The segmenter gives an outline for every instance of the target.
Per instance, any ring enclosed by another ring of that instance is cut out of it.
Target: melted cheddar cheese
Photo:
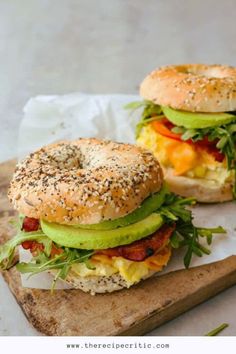
[[[139,137],[137,140],[137,144],[150,150],[157,158],[163,167],[169,167],[173,168],[174,173],[176,176],[180,175],[192,178],[197,178],[211,180],[221,184],[233,179],[233,172],[227,170],[225,161],[221,162],[217,162],[214,157],[205,151],[197,149],[192,145],[163,136],[156,132],[150,124],[148,124],[143,128]]]

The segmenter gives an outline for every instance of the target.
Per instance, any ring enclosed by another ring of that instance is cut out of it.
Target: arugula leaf
[[[63,252],[62,253],[51,258],[43,252],[41,252],[36,256],[32,258],[31,262],[27,263],[23,262],[17,264],[16,269],[22,273],[29,273],[29,277],[39,273],[47,271],[54,270],[52,271],[58,270],[52,282],[51,291],[53,291],[55,287],[56,283],[58,279],[65,279],[70,271],[73,264],[78,263],[84,262],[87,267],[87,262],[89,262],[89,259],[94,252],[91,250],[83,250],[67,248],[63,248]]]
[[[222,227],[212,228],[200,228],[193,225],[192,218],[193,220],[192,214],[190,210],[185,207],[189,206],[194,205],[196,202],[194,198],[183,198],[176,195],[171,192],[166,198],[166,199],[159,211],[162,216],[167,223],[175,223],[176,227],[175,231],[170,240],[171,246],[176,249],[181,247],[185,247],[187,249],[184,258],[184,264],[186,268],[189,268],[193,254],[197,255],[198,257],[202,257],[203,254],[210,254],[210,250],[202,245],[199,238],[202,237],[206,237],[208,245],[210,245],[212,241],[213,234],[226,233],[226,232]]]
[[[207,333],[207,334],[204,335],[206,336],[216,336],[222,331],[230,325],[227,323],[222,323],[221,325]]]
[[[30,232],[18,231],[17,235],[13,238],[8,241],[4,244],[0,246],[0,268],[5,269],[3,270],[9,269],[12,265],[12,263],[15,251],[15,248],[23,242],[26,241],[36,241],[43,244],[45,248],[45,253],[49,255],[50,255],[52,242],[41,230],[38,231]]]
[[[33,256],[31,262],[27,263],[22,262],[17,264],[16,267],[21,273],[29,273],[31,276],[38,273],[50,270],[58,270],[52,284],[52,290],[55,285],[57,279],[60,278],[65,279],[72,265],[77,262],[84,262],[89,269],[92,269],[93,265],[89,263],[89,259],[94,252],[91,250],[83,250],[61,247],[62,252],[52,258],[51,253],[53,241],[49,238],[40,230],[32,232],[24,232],[21,228],[23,219],[20,217],[18,222],[14,222],[14,225],[17,226],[18,231],[16,236],[0,246],[0,268],[4,269],[9,269],[13,264],[13,259],[16,247],[26,241],[35,241],[44,245],[44,249]]]
[[[129,109],[133,111],[137,109],[146,105],[146,101],[133,101],[135,102],[131,102],[125,105],[124,108],[129,110]]]
[[[82,250],[69,248],[62,248],[63,250],[62,254],[57,255],[52,258],[48,256],[43,252],[41,252],[36,256],[32,258],[31,262],[27,263],[21,262],[16,265],[17,269],[22,273],[30,273],[30,276],[42,272],[50,270],[60,270],[57,277],[65,279],[71,267],[75,263],[79,263],[84,262],[86,263],[93,253],[93,250]]]
[[[16,236],[0,246],[0,268],[5,270],[10,268],[13,264],[13,260],[16,247],[26,241],[35,241],[44,245],[44,251],[38,252],[34,255],[29,263],[22,262],[17,264],[16,267],[21,273],[29,273],[29,276],[42,272],[52,270],[58,270],[53,281],[51,290],[53,290],[58,279],[58,278],[65,279],[73,264],[84,262],[89,269],[94,269],[93,265],[89,261],[89,259],[93,253],[93,250],[83,250],[64,247],[60,247],[61,253],[52,257],[51,253],[53,241],[44,234],[42,230],[31,232],[25,232],[21,230],[23,219],[21,215],[18,221],[14,222],[14,226],[17,226],[18,231]]]
[[[162,110],[161,106],[157,105],[150,101],[146,100],[143,101],[133,102],[132,102],[126,105],[124,108],[127,109],[134,111],[139,108],[144,107],[144,109],[141,116],[141,120],[139,122],[136,126],[136,139],[138,138],[143,127],[147,124],[151,122],[159,119],[162,118]]]

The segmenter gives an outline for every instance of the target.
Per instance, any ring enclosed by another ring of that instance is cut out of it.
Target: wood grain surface
[[[44,335],[79,336],[142,335],[193,307],[236,283],[236,256],[231,256],[225,260],[187,270],[182,270],[149,279],[129,289],[107,294],[92,296],[79,290],[58,290],[51,294],[49,290],[26,289],[21,286],[19,274],[14,267],[3,273],[5,280],[28,319]],[[6,194],[7,187],[15,165],[15,160],[0,165],[0,242],[3,242],[15,233],[9,223],[9,219],[15,215],[8,202]]]

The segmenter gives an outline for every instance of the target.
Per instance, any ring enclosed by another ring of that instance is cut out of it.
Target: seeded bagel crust
[[[99,140],[91,137],[91,139],[80,139],[73,141],[65,141],[46,146],[31,154],[18,164],[9,189],[9,197],[15,209],[26,216],[64,224],[91,224],[124,216],[134,210],[152,193],[158,192],[162,188],[163,178],[162,171],[158,162],[150,152],[134,145]]]
[[[103,293],[117,291],[129,287],[128,283],[125,280],[119,273],[117,273],[108,277],[104,276],[99,277],[97,276],[92,276],[84,278],[77,275],[74,276],[70,274],[67,276],[66,283],[67,283],[75,289],[79,289],[92,294],[90,295],[94,295],[97,293]]]
[[[198,202],[207,203],[212,203],[229,201],[233,199],[232,188],[232,183],[228,182],[222,184],[204,179],[195,178],[191,178],[184,176],[178,176],[174,175],[172,168],[163,168],[164,172],[165,180],[170,190],[175,193],[184,197],[195,197]]]
[[[236,68],[228,66],[218,65],[188,64],[184,65],[167,66],[156,69],[145,78],[140,87],[140,95],[145,99],[163,106],[168,106],[176,109],[194,112],[224,112],[236,110]]]
[[[92,296],[98,293],[112,293],[110,292],[121,290],[125,288],[129,288],[134,285],[138,283],[137,281],[135,284],[127,282],[121,275],[120,273],[116,273],[110,276],[97,276],[81,277],[76,274],[69,273],[65,281],[68,284],[74,289],[79,289],[85,292],[89,292]],[[149,278],[157,272],[150,270],[148,274],[139,281]]]

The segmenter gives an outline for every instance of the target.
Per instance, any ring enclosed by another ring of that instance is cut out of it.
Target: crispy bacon
[[[110,257],[119,256],[134,261],[142,261],[151,256],[166,243],[171,236],[175,228],[175,224],[171,226],[166,224],[150,236],[140,240],[134,242],[128,245],[120,246],[104,250],[100,250],[96,253],[106,255]]]
[[[59,255],[64,252],[63,249],[57,246],[53,243],[52,246],[51,253],[50,257],[51,255],[51,258],[53,258],[57,255]]]
[[[38,254],[38,253],[43,251],[44,250],[44,246],[43,244],[36,241],[23,241],[21,245],[24,249],[28,250],[34,255]],[[57,246],[53,243],[52,246],[50,257],[53,258],[57,255],[61,254],[63,251],[63,249]]]
[[[37,255],[44,250],[44,246],[43,244],[36,241],[23,241],[25,242],[21,242],[23,243],[21,244],[24,249],[29,250],[32,254],[32,255],[36,256]]]
[[[25,217],[23,221],[22,228],[25,232],[29,232],[36,231],[38,230],[40,226],[39,221],[38,219],[27,217]]]
[[[205,150],[208,153],[213,156],[216,161],[219,162],[223,162],[225,155],[218,150],[216,146],[216,145],[218,141],[217,139],[213,141],[209,141],[207,137],[206,136],[203,140],[195,142],[194,144],[201,149]]]

